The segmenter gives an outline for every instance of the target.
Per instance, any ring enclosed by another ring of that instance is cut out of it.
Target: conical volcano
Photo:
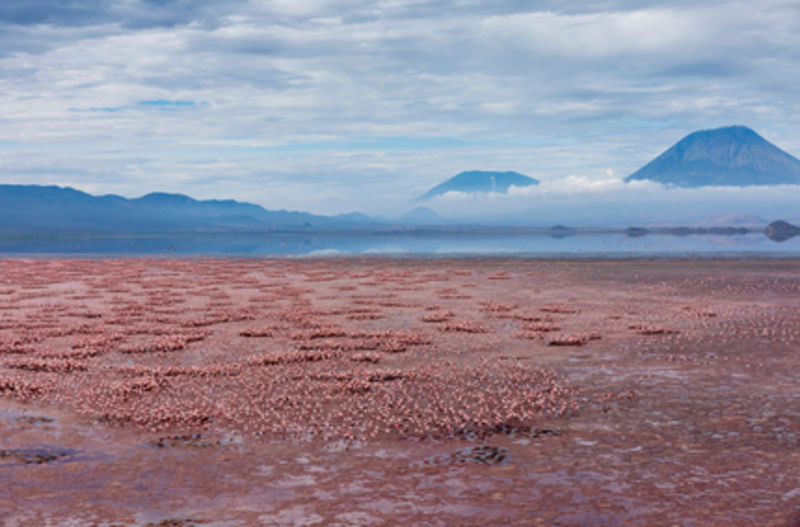
[[[415,201],[423,201],[453,191],[466,193],[487,192],[507,193],[511,186],[524,187],[540,184],[538,180],[513,171],[500,172],[475,170],[462,172],[429,190]]]
[[[638,171],[627,177],[625,181],[648,180],[679,187],[734,186],[738,187],[789,184],[800,185],[800,160],[780,149],[749,128],[742,126],[732,126],[717,129],[698,131],[688,135]]]

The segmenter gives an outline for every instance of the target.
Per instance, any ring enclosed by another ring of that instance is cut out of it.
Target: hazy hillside
[[[288,211],[269,211],[257,205],[229,200],[197,200],[181,194],[152,193],[132,200],[116,195],[94,196],[74,189],[52,186],[0,185],[0,231],[8,233],[53,232],[63,233],[77,232],[130,233],[165,232],[189,232],[291,230],[320,230],[358,227],[372,220],[366,216],[354,214],[335,217],[317,216],[309,213]]]

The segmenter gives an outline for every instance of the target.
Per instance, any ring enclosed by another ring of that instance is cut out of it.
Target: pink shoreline
[[[800,370],[795,350],[800,340],[800,268],[793,259],[603,260],[360,258],[321,259],[4,259],[0,261],[0,404],[4,477],[26,485],[6,487],[0,513],[12,518],[108,520],[134,525],[171,519],[277,524],[369,524],[406,519],[433,524],[509,522],[650,524],[657,519],[725,525],[753,517],[762,525],[788,525],[800,502],[800,459],[793,445],[800,432],[793,387]],[[24,494],[27,508],[13,506]]]

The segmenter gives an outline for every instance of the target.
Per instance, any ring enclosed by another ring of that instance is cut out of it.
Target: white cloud
[[[551,12],[518,13],[487,18],[481,25],[489,37],[502,40],[505,44],[519,46],[537,55],[553,55],[596,59],[611,57],[643,55],[672,52],[677,47],[689,47],[712,38],[716,26],[711,19],[712,10],[680,10],[661,8],[636,11],[582,14],[567,14]]]
[[[37,14],[0,11],[0,124],[0,182],[70,183],[83,188],[134,196],[154,189],[253,200],[268,205],[330,213],[361,209],[370,212],[400,208],[430,187],[465,169],[513,169],[544,181],[536,192],[551,197],[620,191],[618,181],[694,129],[737,123],[749,125],[795,155],[800,154],[800,135],[793,117],[799,113],[800,35],[794,29],[797,7],[778,1],[761,2],[758,9],[736,0],[697,7],[688,2],[541,2],[538,10],[523,2],[311,0],[270,2],[221,1],[201,7],[175,3],[154,8],[137,0],[104,11],[64,10],[55,1],[47,23],[36,22]],[[189,106],[140,105],[141,101],[193,101]],[[569,174],[600,174],[612,170],[598,179]],[[527,188],[511,192],[524,199]]]
[[[796,205],[800,200],[800,185],[787,185],[768,187],[719,187],[685,188],[672,187],[649,181],[632,181],[628,183],[619,178],[573,176],[546,181],[537,186],[510,187],[508,193],[473,193],[449,192],[432,199],[426,204],[439,214],[453,218],[489,220],[505,223],[545,226],[557,223],[572,225],[614,225],[697,222],[720,216],[745,214],[757,216],[769,221],[779,218],[800,219]]]

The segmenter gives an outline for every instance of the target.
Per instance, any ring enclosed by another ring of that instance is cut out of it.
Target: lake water
[[[482,235],[431,234],[425,235],[299,235],[229,234],[172,236],[0,238],[0,256],[38,255],[93,256],[140,256],[153,255],[176,256],[236,256],[267,257],[375,255],[422,256],[483,256],[558,257],[614,257],[629,258],[652,257],[800,257],[800,236],[778,243],[759,233],[732,236],[714,235],[696,235],[680,236],[661,234],[633,237],[620,233],[578,234],[559,237],[546,234],[504,234]]]

